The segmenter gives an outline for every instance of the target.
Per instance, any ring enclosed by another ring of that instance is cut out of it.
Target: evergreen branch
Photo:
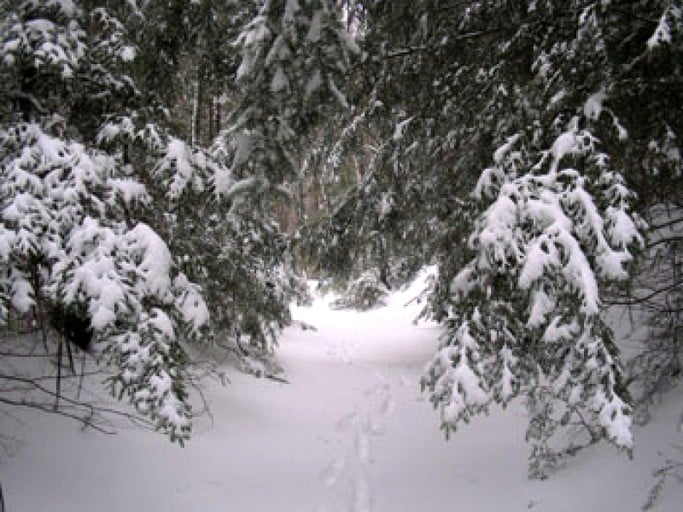
[[[426,52],[432,52],[438,49],[438,46],[417,46],[417,47],[397,49],[392,52],[387,53],[386,58],[389,59],[400,58],[417,53]],[[493,29],[473,31],[471,32],[449,36],[449,39],[460,41],[478,38],[489,34],[501,32],[502,28],[493,28]]]
[[[634,297],[630,299],[620,300],[613,300],[607,299],[606,304],[613,306],[621,305],[622,306],[632,306],[646,303],[658,295],[664,294],[673,290],[678,289],[683,285],[683,278],[682,278],[663,288],[656,289],[647,295],[640,297]]]

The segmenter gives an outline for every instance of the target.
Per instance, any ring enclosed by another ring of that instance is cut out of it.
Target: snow
[[[195,333],[208,322],[210,315],[208,308],[201,294],[201,291],[198,286],[191,284],[185,275],[181,273],[174,279],[174,287],[180,291],[178,298],[176,301],[176,307],[181,314],[184,322],[186,322]]]
[[[528,289],[534,282],[545,274],[549,268],[560,266],[560,256],[551,239],[546,235],[542,235],[531,244],[527,249],[526,260],[523,265],[518,281],[519,287],[523,289]],[[530,318],[529,323],[534,323]]]
[[[520,138],[520,134],[515,134],[515,135],[508,137],[505,143],[501,146],[494,152],[493,159],[496,164],[501,164],[506,156],[514,146]]]
[[[556,172],[560,161],[568,154],[572,154],[577,152],[578,147],[577,134],[573,131],[567,131],[559,136],[554,142],[550,151],[553,157],[553,162],[550,169],[551,173]]]
[[[577,240],[571,234],[564,231],[558,231],[556,234],[557,243],[564,249],[567,259],[566,265],[563,270],[563,273],[566,277],[567,281],[573,284],[583,297],[581,311],[589,315],[598,313],[599,309],[599,300],[598,285],[589,263]]]
[[[113,194],[119,196],[127,206],[131,205],[138,202],[143,203],[147,202],[149,198],[145,185],[133,179],[127,178],[110,178],[107,183],[111,189]]]
[[[336,32],[340,40],[346,49],[346,50],[355,55],[361,55],[361,50],[353,35],[349,31],[341,29]]]
[[[455,424],[463,414],[467,417],[467,408],[475,408],[486,407],[491,400],[490,395],[480,387],[481,380],[467,363],[466,353],[470,351],[476,351],[476,342],[470,333],[468,324],[463,324],[460,328],[457,335],[461,343],[459,348],[448,346],[440,350],[440,363],[445,370],[435,385],[435,394],[441,395],[447,389],[462,389],[462,393],[452,393],[449,402],[442,410],[442,420],[446,423]],[[451,362],[458,351],[458,362],[453,368]]]
[[[584,104],[584,113],[585,117],[591,120],[597,120],[602,112],[603,108],[603,104],[607,96],[603,88],[596,93],[592,94]]]
[[[321,36],[322,24],[322,19],[324,12],[321,10],[316,11],[311,20],[309,30],[306,39],[314,43],[316,43],[320,40]]]
[[[145,223],[139,223],[125,235],[128,250],[137,257],[138,263],[136,270],[138,277],[135,287],[143,291],[163,300],[167,298],[171,283],[170,273],[172,262],[172,258],[169,250],[164,241]]]
[[[286,0],[285,10],[282,19],[284,24],[291,24],[295,23],[296,13],[300,11],[300,7],[297,0]]]
[[[654,481],[651,473],[677,454],[671,446],[682,441],[677,428],[680,411],[680,394],[666,397],[649,427],[635,427],[636,441],[633,461],[606,444],[582,451],[545,481],[529,481],[526,476],[527,452],[524,436],[527,419],[522,404],[513,401],[504,412],[497,409],[461,428],[446,442],[438,428],[438,417],[418,389],[423,365],[435,353],[441,330],[432,324],[412,324],[420,305],[403,306],[422,288],[418,283],[410,289],[390,296],[386,307],[363,313],[328,309],[333,297],[318,298],[310,308],[294,308],[294,318],[315,326],[317,331],[291,327],[285,333],[278,353],[289,383],[254,378],[228,369],[231,385],[212,383],[205,389],[214,415],[197,417],[194,435],[183,449],[171,445],[166,437],[121,423],[115,436],[102,435],[51,415],[23,411],[20,423],[0,423],[4,436],[20,437],[22,446],[0,465],[0,477],[7,507],[10,512],[97,510],[101,512],[136,510],[223,512],[228,511],[284,512],[447,512],[462,510],[471,512],[640,510]],[[683,486],[670,477],[654,509],[663,512],[680,511]],[[175,415],[174,403],[169,402],[162,414]],[[159,389],[168,383],[159,374]]]
[[[395,127],[393,137],[392,137],[394,142],[398,142],[402,139],[407,128],[410,123],[414,118],[414,115],[397,123]]]
[[[558,103],[564,99],[567,95],[567,92],[563,89],[558,92],[554,94],[551,98],[549,102],[550,105],[554,105]]]
[[[323,82],[322,81],[320,70],[316,69],[313,73],[309,79],[306,84],[305,91],[305,97],[307,98],[311,96],[317,89],[319,89]]]
[[[341,107],[345,109],[350,108],[348,103],[344,95],[341,91],[336,85],[333,79],[330,77],[328,80],[328,86],[332,94],[338,102]]]
[[[670,44],[672,39],[671,31],[667,17],[667,15],[670,11],[672,15],[678,14],[677,18],[681,18],[681,11],[672,5],[670,8],[671,12],[668,8],[662,15],[654,32],[647,42],[647,46],[650,51],[664,44]]]
[[[175,339],[175,334],[172,320],[170,318],[165,312],[158,308],[153,308],[148,321],[149,325],[169,339]],[[153,388],[155,385],[150,380]]]
[[[284,90],[289,86],[289,82],[285,73],[281,66],[277,66],[276,71],[272,79],[271,86],[271,92],[276,93]]]
[[[124,62],[130,62],[134,60],[136,56],[136,51],[134,47],[130,46],[124,46],[120,51],[119,55],[120,59]]]
[[[31,306],[33,306],[34,302],[32,295],[32,288],[30,284],[27,280],[17,276],[12,281],[10,300],[12,306],[18,311],[23,313],[28,312]]]
[[[168,190],[167,195],[171,200],[178,200],[191,183],[194,177],[198,185],[201,181],[195,171],[195,167],[200,167],[203,163],[204,167],[210,167],[210,165],[201,153],[193,154],[189,146],[183,141],[175,137],[171,137],[168,142],[165,155],[159,162],[154,170],[154,174],[160,176],[167,174],[171,176],[166,185]],[[199,185],[199,189],[204,185]]]
[[[242,61],[236,73],[236,78],[238,81],[253,73],[253,67],[258,58],[260,50],[260,46],[265,44],[268,38],[270,38],[271,34],[267,27],[267,20],[262,16],[257,16],[248,26],[244,32],[237,39],[236,45],[245,47]]]
[[[72,0],[41,0],[39,3],[41,7],[45,8],[56,9],[60,11],[67,17],[73,17],[77,15],[79,11],[79,9]],[[36,3],[35,0],[32,0],[32,4]]]
[[[505,250],[514,245],[512,229],[516,222],[517,217],[517,205],[505,192],[510,186],[507,184],[503,186],[500,197],[488,208],[484,215],[484,227],[480,233],[474,233],[471,238],[469,246],[473,246],[476,237],[478,241],[483,247],[490,247],[493,252],[497,261],[505,261]]]
[[[550,323],[543,334],[542,339],[547,342],[550,343],[556,342],[562,340],[571,340],[573,336],[575,336],[578,330],[578,327],[575,322],[568,324],[561,324],[562,320],[562,316],[556,316]]]
[[[554,300],[541,290],[536,290],[532,296],[531,306],[528,320],[527,321],[527,326],[532,328],[541,326],[545,322],[547,315],[553,311],[556,305]]]
[[[0,262],[4,263],[10,256],[11,252],[15,239],[15,232],[8,230],[2,225],[0,225]]]

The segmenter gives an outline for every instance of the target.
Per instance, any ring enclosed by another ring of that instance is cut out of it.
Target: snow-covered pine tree
[[[298,151],[324,110],[347,108],[348,103],[340,88],[345,72],[349,69],[353,56],[360,51],[351,35],[344,30],[335,3],[321,0],[274,0],[264,2],[258,13],[244,28],[236,42],[242,53],[242,60],[236,75],[239,92],[238,106],[232,116],[232,123],[226,135],[235,135],[234,149],[228,155],[235,178],[241,181],[227,195],[236,200],[248,191],[260,191],[259,195],[271,194],[280,186],[296,179],[300,167]]]
[[[456,87],[445,85],[455,81],[458,65],[465,56],[457,42],[448,38],[457,31],[458,3],[446,7],[432,1],[398,2],[347,2],[355,17],[349,22],[358,28],[363,50],[367,55],[363,68],[350,79],[360,98],[358,110],[338,128],[325,149],[317,169],[326,183],[336,184],[341,167],[353,161],[359,178],[347,191],[336,194],[327,214],[314,219],[305,229],[304,244],[308,257],[324,276],[342,283],[359,275],[369,268],[377,269],[384,282],[394,286],[409,280],[421,266],[432,261],[447,230],[452,231],[457,206],[473,179],[456,160],[466,158],[455,149],[460,141],[471,158],[477,147],[467,138],[469,129],[455,118],[460,114],[466,119],[467,102],[461,109],[454,108]],[[472,61],[477,61],[480,56],[472,54]]]
[[[449,327],[442,350],[430,364],[423,382],[444,414],[447,431],[493,402],[504,403],[513,395],[526,394],[531,411],[532,475],[540,477],[561,449],[549,441],[553,431],[565,421],[583,424],[589,442],[607,437],[623,448],[630,446],[628,397],[623,387],[617,348],[599,313],[605,295],[623,284],[631,252],[639,239],[631,207],[645,213],[657,191],[680,190],[681,84],[681,15],[677,1],[556,1],[552,0],[471,2],[360,2],[354,2],[374,83],[362,91],[374,117],[369,125],[378,141],[371,197],[380,198],[390,190],[394,220],[385,236],[400,243],[387,244],[397,255],[407,247],[418,247],[424,263],[437,262],[440,274],[433,287],[429,314]],[[361,194],[351,193],[326,222],[325,232],[329,240],[358,242],[377,216],[377,202],[359,200]],[[325,252],[330,266],[349,264],[339,249]],[[543,296],[558,314],[530,318],[542,311]],[[467,195],[476,186],[474,198]]]
[[[217,165],[209,181],[197,188],[193,183],[213,157],[194,150],[177,139],[154,171],[154,175],[163,182],[168,182],[166,200],[170,206],[166,215],[167,238],[183,272],[200,285],[210,313],[210,319],[206,334],[216,349],[230,351],[245,371],[259,375],[275,373],[278,369],[271,357],[279,333],[290,321],[289,305],[303,289],[298,277],[292,273],[287,241],[268,212],[254,204],[255,211],[232,209],[232,203],[215,191],[232,187],[236,182],[222,165]],[[221,142],[217,142],[211,149],[218,162],[223,159]],[[183,175],[189,179],[179,179]]]
[[[642,239],[630,212],[631,193],[624,185],[623,178],[607,165],[608,157],[597,149],[598,142],[588,129],[577,129],[578,116],[547,150],[535,154],[515,135],[494,154],[494,166],[485,170],[473,194],[484,205],[468,241],[467,257],[471,258],[450,283],[446,325],[447,331],[440,349],[426,369],[423,385],[430,389],[432,402],[440,408],[443,427],[447,433],[494,403],[505,404],[524,392],[531,417],[527,437],[532,444],[530,475],[541,478],[561,451],[550,442],[558,427],[580,423],[588,437],[577,442],[593,442],[605,438],[628,450],[632,449],[631,414],[627,391],[623,386],[618,352],[610,331],[600,316],[600,289],[608,282],[627,279],[626,265],[633,259],[632,250]],[[571,445],[562,449],[572,451],[578,447]]]
[[[431,390],[433,402],[441,407],[443,426],[447,431],[494,402],[504,404],[519,393],[525,393],[531,420],[526,436],[531,443],[530,476],[543,478],[561,453],[573,453],[579,445],[606,438],[621,448],[631,449],[631,409],[615,342],[599,311],[608,283],[627,279],[626,269],[640,238],[629,204],[635,201],[624,180],[641,160],[622,157],[648,151],[640,138],[643,128],[632,111],[622,108],[622,101],[635,93],[629,81],[650,72],[627,67],[648,55],[644,39],[645,27],[633,26],[630,16],[604,2],[567,6],[552,2],[536,2],[517,12],[522,27],[502,47],[502,61],[483,73],[497,98],[486,110],[508,114],[498,120],[495,139],[501,144],[493,154],[494,165],[480,176],[474,195],[481,208],[467,240],[466,264],[454,275],[443,271],[437,310],[447,318],[448,331],[443,347],[428,367],[423,383]],[[580,425],[585,431],[565,447],[552,438],[557,428]],[[520,62],[527,62],[534,74],[526,81],[509,74]],[[534,33],[550,18],[557,22],[531,45],[527,34]],[[617,46],[637,37],[643,45],[626,52]]]
[[[231,135],[227,133],[206,150],[198,145],[212,130],[200,134],[196,129],[201,123],[197,118],[189,128],[179,128],[191,142],[187,142],[179,135],[170,136],[158,126],[145,120],[157,121],[157,113],[166,103],[178,103],[184,90],[168,82],[187,72],[181,59],[189,59],[196,79],[195,85],[217,94],[236,70],[241,56],[240,50],[229,45],[227,38],[238,33],[244,20],[254,15],[257,9],[256,3],[222,3],[209,1],[200,3],[148,1],[131,19],[130,26],[138,29],[136,35],[140,57],[133,70],[147,89],[140,100],[147,110],[131,122],[130,117],[111,117],[99,134],[102,144],[125,145],[127,158],[143,171],[142,178],[156,208],[148,213],[151,223],[167,243],[178,267],[190,281],[199,285],[209,314],[202,336],[211,343],[202,345],[201,350],[231,351],[246,371],[259,374],[275,372],[276,366],[263,367],[263,360],[269,359],[279,330],[289,322],[289,303],[300,290],[300,283],[287,269],[288,256],[286,240],[278,231],[269,213],[255,205],[240,213],[223,193],[235,184],[233,172],[224,165],[228,160],[226,149],[235,143]],[[170,126],[177,124],[178,118],[171,114]],[[163,46],[159,61],[156,54],[159,46]],[[233,93],[228,85],[225,93]]]
[[[341,24],[337,4],[326,0],[270,0],[261,3],[258,12],[246,23],[234,43],[241,53],[241,61],[236,73],[237,92],[236,107],[229,117],[229,128],[220,135],[214,147],[214,156],[229,168],[225,181],[218,176],[213,188],[220,201],[227,201],[228,210],[217,217],[216,229],[228,232],[235,242],[222,248],[219,261],[210,264],[233,285],[227,308],[240,301],[254,305],[251,314],[244,310],[232,327],[236,334],[248,334],[241,345],[245,353],[271,351],[277,330],[289,320],[288,304],[297,288],[287,241],[273,217],[274,205],[279,201],[291,201],[291,188],[299,177],[302,158],[321,114],[349,107],[340,86],[358,48]]]
[[[308,258],[322,277],[331,279],[334,286],[344,288],[349,280],[367,281],[370,275],[375,275],[375,286],[393,288],[409,281],[424,263],[428,249],[424,236],[424,230],[418,230],[415,224],[420,222],[421,214],[412,209],[424,196],[424,189],[410,162],[399,157],[406,148],[403,134],[411,122],[411,118],[400,119],[388,139],[376,140],[374,136],[378,124],[386,124],[387,120],[375,112],[384,108],[371,96],[369,102],[373,107],[367,106],[341,126],[334,126],[333,130],[338,136],[323,150],[317,166],[310,170],[311,174],[318,173],[328,188],[329,204],[326,212],[315,217],[305,226],[302,245]],[[339,188],[340,175],[350,172],[344,168],[350,161],[355,168],[351,185],[341,192],[335,192],[331,187]],[[423,209],[429,209],[431,204],[422,204]],[[435,226],[423,226],[428,230]]]
[[[87,9],[72,0],[28,1],[0,8],[1,41],[0,53],[3,105],[0,120],[0,205],[0,266],[1,319],[5,322],[10,308],[22,315],[33,308],[40,322],[45,323],[50,310],[68,312],[89,324],[95,352],[116,371],[109,384],[113,393],[130,401],[139,412],[149,416],[160,431],[182,444],[189,436],[192,418],[184,382],[185,357],[181,342],[197,338],[209,314],[199,290],[179,269],[167,245],[150,224],[158,215],[147,186],[150,176],[134,153],[146,150],[150,159],[168,145],[168,138],[158,135],[150,110],[137,108],[138,90],[125,70],[136,55],[136,48],[126,42],[126,27],[103,5],[89,5]],[[12,380],[13,374],[5,367],[2,378]]]
[[[683,71],[679,64],[683,58],[683,8],[678,1],[658,2],[657,8],[647,11],[640,1],[630,8],[639,18],[630,20],[633,27],[639,27],[637,42],[648,49],[632,58],[628,76],[620,81],[626,94],[618,108],[623,118],[628,119],[628,140],[633,141],[623,159],[642,163],[627,167],[627,179],[638,193],[639,204],[649,225],[647,241],[633,285],[629,289],[611,291],[607,300],[620,309],[629,308],[629,317],[638,319],[632,324],[635,331],[647,324],[649,333],[645,339],[638,335],[634,341],[642,342],[642,349],[628,364],[628,378],[636,407],[638,421],[647,421],[650,416],[650,407],[658,402],[659,397],[681,382],[683,363],[683,346],[679,340],[683,321],[683,276],[681,264],[683,260],[681,237],[683,230],[683,161],[681,157],[681,139],[683,131],[683,120],[675,113],[683,102]]]

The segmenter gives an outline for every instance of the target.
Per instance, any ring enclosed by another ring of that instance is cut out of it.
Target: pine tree
[[[532,443],[531,476],[542,477],[561,453],[574,453],[578,446],[559,447],[553,435],[560,427],[581,425],[586,443],[607,439],[629,451],[631,410],[615,340],[600,314],[605,295],[624,288],[636,252],[642,244],[642,223],[634,211],[647,215],[656,190],[680,190],[681,163],[679,150],[681,90],[681,11],[676,2],[576,2],[538,1],[444,2],[427,0],[416,2],[354,2],[371,81],[360,81],[365,126],[379,142],[363,183],[344,197],[314,234],[330,242],[319,254],[325,267],[339,273],[350,271],[345,249],[360,242],[388,247],[393,258],[416,253],[422,263],[437,263],[439,270],[426,314],[447,326],[442,347],[429,365],[423,383],[442,414],[442,425],[447,433],[494,403],[506,403],[515,396],[525,395],[531,416],[527,436]],[[376,240],[379,205],[391,197],[391,224],[385,224],[384,243]]]
[[[215,143],[213,153],[228,169],[225,180],[218,179],[213,186],[220,200],[227,201],[227,211],[218,215],[216,228],[224,232],[223,239],[232,238],[234,243],[222,247],[220,257],[212,263],[231,285],[227,300],[251,305],[250,313],[244,312],[228,323],[236,334],[245,333],[247,340],[241,348],[246,352],[270,352],[280,327],[289,321],[288,303],[299,291],[286,238],[273,218],[274,205],[279,201],[291,201],[293,188],[299,177],[303,152],[312,139],[312,132],[322,113],[345,108],[347,103],[338,86],[358,49],[341,25],[335,3],[321,0],[301,1],[265,1],[255,16],[244,25],[235,42],[241,53],[241,60],[236,73],[237,92],[236,106],[229,119],[229,126]]]
[[[150,416],[157,428],[182,444],[189,436],[192,418],[184,382],[186,358],[182,342],[198,338],[209,312],[199,290],[180,270],[167,245],[152,226],[157,217],[145,165],[171,142],[153,123],[155,111],[138,103],[140,94],[126,69],[135,56],[136,47],[126,43],[126,28],[105,6],[83,8],[77,2],[65,1],[26,1],[1,11],[3,97],[7,106],[0,117],[0,170],[2,174],[0,232],[2,240],[0,290],[2,297],[2,322],[6,321],[9,307],[21,314],[35,307],[40,322],[47,322],[48,313],[88,325],[96,352],[116,371],[109,384],[113,393],[130,401],[140,413]]]
[[[622,382],[618,351],[609,329],[600,316],[600,290],[607,282],[627,279],[626,265],[632,260],[632,249],[643,241],[629,211],[631,195],[620,176],[606,164],[606,155],[597,150],[595,138],[587,131],[572,127],[557,138],[550,149],[539,154],[536,165],[525,147],[515,151],[516,137],[498,150],[494,158],[496,165],[484,171],[473,195],[485,205],[468,240],[468,261],[450,283],[445,336],[441,348],[428,367],[422,384],[430,389],[432,402],[441,409],[443,428],[449,431],[495,402],[505,404],[525,392],[531,417],[527,437],[532,443],[531,476],[540,478],[558,455],[549,442],[558,427],[581,421],[591,443],[605,437],[621,448],[632,449],[630,400]]]

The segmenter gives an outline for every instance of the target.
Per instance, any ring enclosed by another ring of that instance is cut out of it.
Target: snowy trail
[[[335,399],[335,390],[330,391],[330,398],[340,416],[334,423],[331,460],[319,475],[325,487],[316,512],[344,511],[355,512],[370,512],[375,509],[375,484],[373,478],[376,439],[387,431],[396,403],[395,394],[408,386],[408,380],[404,372],[410,368],[418,369],[435,346],[438,330],[434,327],[423,329],[420,337],[415,335],[420,331],[411,323],[417,310],[390,309],[362,314],[341,311],[331,312],[327,306],[327,301],[320,300],[311,308],[297,310],[306,322],[321,325],[305,346],[297,346],[296,342],[286,340],[283,344],[283,358],[308,360],[315,364],[320,364],[320,356],[309,352],[311,345],[325,348],[324,355],[337,365],[345,365],[354,376],[349,380],[364,384],[358,395],[352,396],[353,405]],[[402,295],[393,298],[393,304],[403,299]],[[382,346],[380,339],[392,346]],[[416,337],[422,338],[417,344]],[[408,392],[401,400],[412,393]]]
[[[43,415],[27,415],[23,427],[24,445],[16,455],[0,464],[0,476],[9,512],[71,511],[256,512],[466,512],[639,510],[649,492],[652,471],[664,462],[658,451],[672,455],[672,443],[682,444],[675,427],[680,405],[672,397],[649,428],[637,430],[636,460],[631,462],[607,446],[581,453],[546,482],[529,482],[526,477],[525,413],[519,404],[475,420],[446,443],[438,427],[438,418],[419,391],[419,378],[423,365],[437,346],[439,329],[431,325],[412,325],[418,306],[403,307],[417,289],[394,295],[386,308],[360,313],[330,310],[322,299],[309,308],[295,308],[294,318],[315,326],[317,330],[287,329],[278,354],[290,384],[230,372],[231,386],[211,385],[207,392],[216,421],[200,420],[192,440],[185,449],[173,447],[161,436],[122,426],[119,435],[108,437],[77,429],[73,423]],[[655,511],[678,511],[683,500],[683,485],[671,480],[666,487]]]

